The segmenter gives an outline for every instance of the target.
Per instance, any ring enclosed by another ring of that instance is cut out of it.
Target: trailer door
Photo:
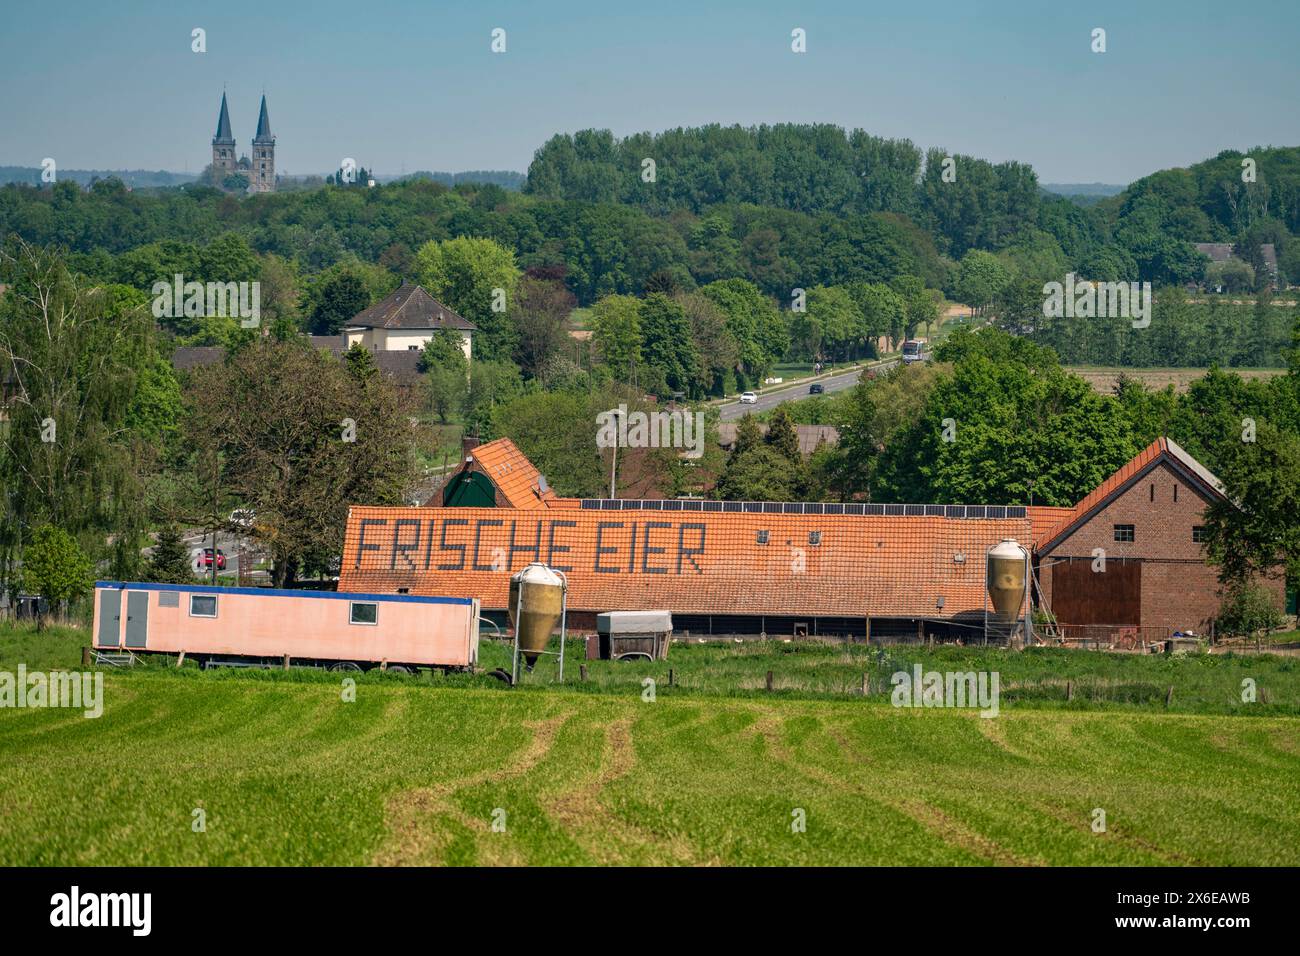
[[[125,648],[142,648],[146,647],[149,592],[132,591],[127,593],[127,619],[125,635]]]
[[[108,647],[115,647],[119,646],[121,599],[121,591],[116,589],[104,589],[99,592],[99,623],[97,637],[97,646]]]

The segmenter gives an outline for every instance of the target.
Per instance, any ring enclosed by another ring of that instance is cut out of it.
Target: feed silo
[[[508,615],[515,634],[512,668],[512,681],[517,682],[519,658],[524,657],[527,670],[532,671],[538,657],[544,654],[558,653],[559,679],[563,681],[563,664],[567,585],[564,575],[540,563],[532,563],[510,577]],[[558,625],[561,631],[560,650],[554,653],[547,650],[552,634]]]
[[[1030,581],[1029,552],[1014,539],[1004,539],[986,552],[986,587],[992,610],[986,607],[985,620],[985,641],[1013,643],[1028,637],[1030,608],[1028,589]]]

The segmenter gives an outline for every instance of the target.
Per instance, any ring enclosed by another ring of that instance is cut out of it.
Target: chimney
[[[473,450],[480,444],[480,439],[476,436],[469,436],[467,435],[462,437],[462,459],[465,460],[469,459]]]

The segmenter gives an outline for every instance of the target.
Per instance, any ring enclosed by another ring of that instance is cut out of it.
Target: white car
[[[746,391],[740,395],[739,402],[742,404],[757,404],[757,395],[751,391]]]

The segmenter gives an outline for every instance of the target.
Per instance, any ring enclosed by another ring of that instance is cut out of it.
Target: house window
[[[190,597],[189,615],[194,617],[217,618],[217,595],[193,594]]]
[[[1205,526],[1194,526],[1192,529],[1192,538],[1193,542],[1204,542],[1206,539],[1205,530]]]
[[[756,542],[760,545],[765,545],[768,543],[770,534],[768,530],[759,530],[756,534]]]
[[[350,602],[350,619],[349,623],[361,625],[377,625],[377,603],[359,602]]]
[[[1176,504],[1178,500],[1178,486],[1175,484],[1173,487],[1173,500]]]
[[[1149,489],[1149,500],[1154,503],[1155,495],[1155,486],[1153,482]]]
[[[1135,541],[1135,526],[1131,524],[1116,524],[1114,527],[1114,540],[1118,542],[1131,542]]]

